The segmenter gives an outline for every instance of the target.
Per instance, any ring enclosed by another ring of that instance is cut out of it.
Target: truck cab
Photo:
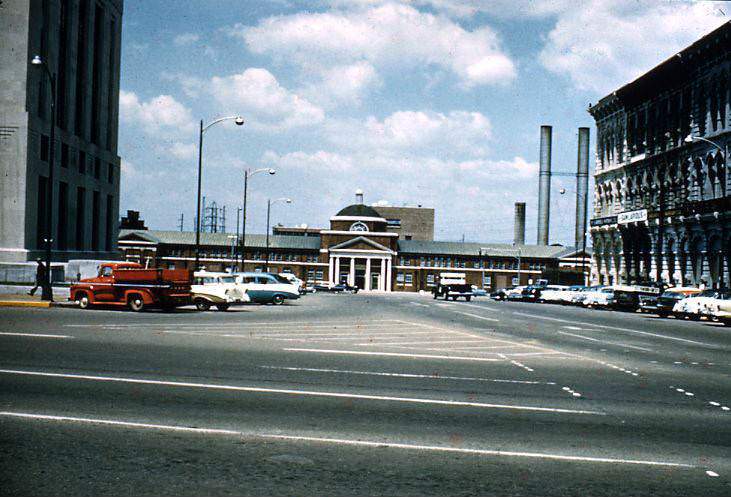
[[[439,276],[438,281],[433,290],[434,300],[441,296],[446,300],[450,299],[457,300],[457,298],[464,297],[466,301],[470,301],[473,295],[472,287],[466,282],[466,273],[441,273]]]

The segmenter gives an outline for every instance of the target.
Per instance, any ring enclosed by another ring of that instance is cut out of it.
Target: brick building
[[[489,289],[496,289],[518,284],[527,284],[550,275],[551,281],[557,281],[562,263],[576,261],[576,250],[567,247],[478,243],[466,243],[399,239],[399,233],[388,230],[388,221],[373,207],[363,204],[361,195],[355,204],[349,205],[330,218],[330,227],[305,235],[300,229],[283,234],[270,235],[268,257],[265,235],[246,235],[245,270],[266,271],[273,272],[290,272],[308,282],[348,282],[365,291],[409,291],[430,290],[440,272],[464,272],[469,283]],[[141,230],[120,230],[119,246],[125,258],[155,267],[193,268],[195,261],[195,232]],[[210,270],[219,271],[242,266],[236,252],[236,236],[223,233],[201,233],[201,264]],[[577,282],[581,279],[580,268],[575,267],[563,272],[562,277],[573,276]]]

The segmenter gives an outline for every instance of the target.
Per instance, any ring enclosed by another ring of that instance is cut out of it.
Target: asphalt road
[[[418,295],[316,295],[282,306],[248,306],[225,312],[132,313],[118,310],[0,309],[0,489],[7,495],[731,495],[731,330],[715,324],[529,303],[445,302]]]

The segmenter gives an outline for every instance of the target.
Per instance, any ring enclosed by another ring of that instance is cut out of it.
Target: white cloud
[[[323,0],[324,4],[338,8],[371,7],[391,3],[428,7],[438,12],[457,18],[469,18],[481,12],[491,17],[501,18],[526,17],[531,18],[542,17],[557,13],[577,4],[577,0],[524,0],[520,1],[512,0]]]
[[[567,74],[578,88],[604,94],[626,84],[693,42],[727,20],[720,10],[722,2],[661,2],[645,0],[593,0],[579,3],[561,13],[555,26],[547,36],[546,44],[540,54],[540,61],[549,70],[558,74]]]
[[[174,37],[173,43],[177,46],[183,46],[192,44],[200,40],[200,35],[193,33],[184,33],[178,35]]]
[[[421,12],[410,6],[390,3],[362,9],[299,14],[267,18],[254,27],[237,24],[230,33],[242,38],[253,53],[269,54],[283,60],[292,61],[309,70],[315,70],[334,65],[345,65],[366,61],[376,67],[388,67],[401,70],[408,66],[434,65],[450,70],[467,86],[508,83],[516,77],[515,65],[502,48],[497,34],[487,26],[469,31],[445,17]]]
[[[198,152],[198,146],[192,143],[175,142],[165,150],[174,157],[181,160],[186,159],[192,159],[196,157]]]
[[[422,156],[432,154],[443,156],[482,156],[486,154],[488,142],[491,136],[491,124],[488,118],[479,112],[453,111],[447,114],[422,111],[397,111],[381,121],[371,116],[364,121],[350,120],[332,120],[326,125],[329,141],[347,149],[390,151],[401,153],[406,152]]]
[[[298,151],[280,155],[272,151],[265,152],[262,157],[262,161],[267,164],[284,168],[290,170],[296,170],[298,169],[307,171],[318,170],[321,172],[346,172],[353,169],[354,164],[351,157],[346,156],[335,153],[321,150],[313,153],[309,153]]]
[[[284,129],[302,126],[309,126],[322,122],[324,118],[324,113],[322,109],[305,99],[281,86],[273,75],[265,69],[257,68],[248,68],[243,73],[222,77],[213,77],[210,82],[210,90],[216,100],[227,109],[234,109],[248,118],[247,122],[253,127],[263,129]]]
[[[374,67],[366,61],[361,61],[353,64],[336,66],[323,70],[319,80],[305,88],[303,92],[308,98],[325,106],[331,107],[343,103],[360,103],[363,96],[372,88],[382,83]]]
[[[169,95],[160,95],[145,102],[140,100],[134,92],[120,90],[120,117],[123,121],[141,126],[147,134],[164,133],[187,133],[195,129],[194,120],[189,109]]]

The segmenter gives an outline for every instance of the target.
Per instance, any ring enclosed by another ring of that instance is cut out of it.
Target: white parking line
[[[359,375],[397,377],[412,378],[435,379],[443,379],[467,381],[493,382],[500,383],[539,385],[556,385],[555,382],[530,381],[524,380],[499,379],[447,376],[435,374],[426,375],[422,374],[399,373],[395,373],[364,371],[340,370],[333,369],[311,368],[285,367],[281,366],[258,366],[262,368],[278,370],[337,373]]]
[[[32,413],[1,411],[0,416],[27,419],[87,424],[177,432],[184,432],[205,435],[218,435],[264,439],[346,445],[411,450],[466,454],[483,456],[542,459],[575,462],[618,464],[684,468],[697,468],[691,464],[663,461],[598,457],[531,452],[509,451],[492,449],[462,448],[428,445],[399,443],[382,440],[374,441],[316,437],[282,434],[268,434],[250,433],[234,430],[132,422],[106,419],[49,415]],[[706,471],[706,475],[714,477],[718,475],[711,471]]]
[[[163,386],[259,393],[283,394],[299,396],[341,398],[423,404],[513,410],[572,414],[607,415],[602,412],[531,406],[485,403],[437,399],[402,397],[332,392],[285,389],[279,389],[185,382],[180,382],[157,380],[147,380],[132,378],[100,376],[15,370],[9,370],[1,369],[0,373],[19,375],[48,377],[79,380]]]
[[[480,305],[465,303],[463,303],[459,306],[464,306],[476,308],[492,312],[502,312],[499,310],[491,307]]]
[[[654,352],[650,349],[617,342],[613,342],[607,341],[585,336],[567,332],[560,331],[557,333],[564,335],[571,336],[582,339],[586,340],[591,341],[613,345],[623,347],[629,348],[636,349],[648,352]]]
[[[359,337],[382,336],[394,336],[432,334],[439,333],[436,331],[426,331],[408,330],[400,332],[381,332],[377,330],[371,331],[367,331],[352,333],[285,333],[281,334],[259,333],[251,335],[258,338],[300,338],[311,337],[315,338],[328,337]]]
[[[521,316],[539,319],[593,327],[638,334],[652,336],[669,340],[672,340],[699,345],[716,348],[716,346],[711,344],[675,337],[636,330],[592,323],[573,321],[519,312],[513,312],[513,314]]]
[[[355,344],[358,345],[368,346],[381,345],[425,345],[446,344],[469,343],[484,343],[488,341],[487,339],[483,340],[474,339],[475,340],[442,340],[425,342],[425,341],[394,342],[361,343]]]
[[[7,336],[14,336],[29,337],[44,338],[67,339],[73,339],[73,336],[63,335],[48,334],[28,333],[6,332],[0,332],[0,335]]]
[[[499,322],[499,319],[486,317],[471,313],[461,312],[456,311],[457,314],[459,314],[487,321],[495,322]]]
[[[409,354],[405,353],[365,351],[341,350],[323,349],[301,348],[284,348],[283,350],[288,351],[316,353],[332,354],[355,355],[388,356],[396,357],[436,359],[473,361],[484,362],[502,362],[502,359],[477,357],[444,355],[420,354]]]

